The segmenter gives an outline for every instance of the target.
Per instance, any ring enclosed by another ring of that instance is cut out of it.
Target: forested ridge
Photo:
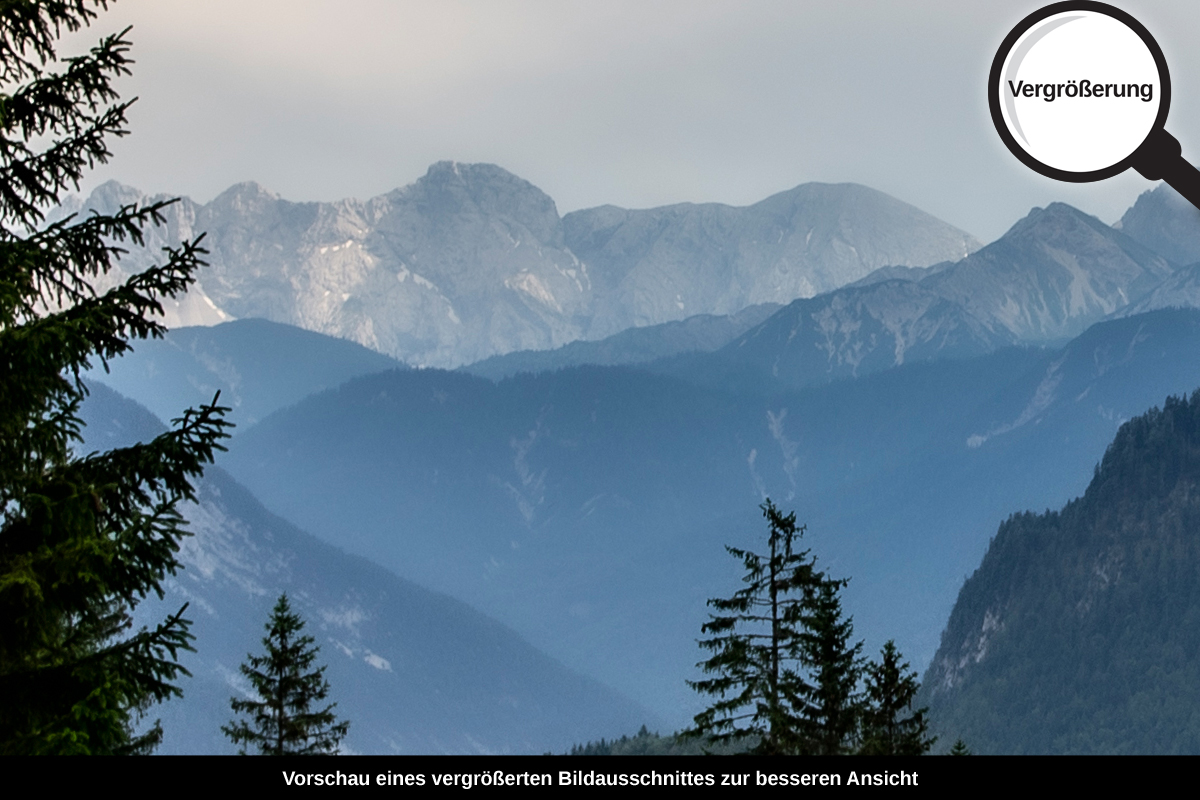
[[[1109,447],[1084,495],[1057,511],[1015,514],[1000,526],[979,569],[965,583],[925,680],[921,703],[929,703],[936,731],[948,741],[961,736],[978,753],[1182,753],[1200,750],[1200,707],[1194,691],[1200,680],[1200,522],[1200,390],[1189,398],[1168,398],[1164,405],[1125,423]]]

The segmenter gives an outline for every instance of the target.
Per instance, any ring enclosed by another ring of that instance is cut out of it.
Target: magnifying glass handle
[[[1134,154],[1132,165],[1141,175],[1149,180],[1163,180],[1195,206],[1200,209],[1200,171],[1181,156],[1182,148],[1177,139],[1161,128],[1157,128]]]

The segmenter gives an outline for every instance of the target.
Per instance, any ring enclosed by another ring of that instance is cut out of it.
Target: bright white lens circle
[[[1010,133],[1021,148],[1040,163],[1065,172],[1084,173],[1107,169],[1129,157],[1145,140],[1155,126],[1162,98],[1161,78],[1153,53],[1138,34],[1115,18],[1093,11],[1068,11],[1048,17],[1034,25],[1019,38],[1008,53],[999,76],[1002,117]]]

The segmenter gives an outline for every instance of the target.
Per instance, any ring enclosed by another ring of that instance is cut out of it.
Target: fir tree
[[[737,741],[758,742],[750,752],[767,755],[796,753],[806,750],[804,710],[812,703],[815,687],[807,679],[803,636],[814,598],[826,580],[807,551],[795,549],[804,527],[797,527],[794,513],[783,515],[769,499],[761,506],[769,527],[767,555],[729,547],[725,549],[745,565],[744,587],[728,599],[712,598],[707,604],[717,611],[701,629],[712,638],[700,640],[700,646],[714,654],[697,666],[714,677],[688,683],[699,692],[719,699],[694,718],[694,724],[684,735],[702,737],[715,745]]]
[[[799,633],[801,662],[810,674],[811,690],[796,710],[800,720],[800,753],[816,755],[838,755],[851,753],[855,746],[862,707],[858,688],[862,672],[861,642],[853,642],[852,620],[842,614],[840,591],[849,581],[825,579],[808,591],[803,626]]]
[[[872,662],[866,669],[866,701],[862,723],[862,740],[860,752],[865,755],[920,755],[928,753],[937,739],[928,735],[927,708],[913,710],[912,706],[920,686],[916,675],[902,659],[893,641],[888,641],[882,649],[880,662]]]
[[[259,699],[255,700],[230,699],[233,712],[250,715],[250,723],[240,720],[221,728],[234,744],[242,745],[239,754],[246,755],[245,745],[250,745],[263,755],[335,755],[340,742],[347,734],[349,722],[337,722],[333,712],[336,702],[318,710],[312,709],[327,697],[330,687],[324,676],[325,666],[312,670],[319,650],[312,637],[301,634],[305,622],[291,610],[286,594],[278,599],[267,626],[268,634],[263,640],[266,656],[249,656],[241,671],[249,680]]]
[[[109,158],[106,138],[125,135],[127,103],[119,102],[112,80],[129,72],[128,43],[123,34],[106,37],[86,55],[59,61],[55,53],[59,36],[86,27],[106,5],[105,0],[0,3],[0,699],[0,753],[113,753],[149,751],[162,734],[158,727],[139,737],[132,732],[138,717],[153,704],[181,693],[172,681],[184,671],[176,659],[191,639],[182,609],[152,629],[130,630],[129,612],[150,593],[162,596],[161,581],[179,567],[176,555],[185,530],[176,505],[194,497],[192,485],[224,435],[220,407],[185,412],[171,431],[147,444],[86,457],[74,452],[82,425],[77,412],[86,392],[80,371],[128,351],[130,339],[163,335],[161,299],[184,293],[202,262],[198,240],[165,252],[162,263],[101,294],[93,289],[94,281],[112,270],[124,243],[142,244],[144,226],[162,222],[163,203],[46,223],[46,212],[79,183],[88,168]]]
[[[852,620],[842,612],[841,595],[849,580],[827,578],[808,551],[795,549],[804,528],[796,526],[795,514],[782,515],[768,499],[761,507],[769,525],[768,555],[726,547],[745,564],[744,588],[728,599],[710,599],[708,605],[718,611],[701,629],[712,636],[699,644],[714,655],[697,665],[712,678],[688,682],[691,687],[718,700],[694,718],[693,726],[680,734],[724,746],[753,744],[749,752],[758,754],[832,755],[853,753],[914,755],[927,753],[936,739],[927,736],[926,709],[911,711],[919,684],[891,641],[884,646],[881,663],[864,664],[861,642],[854,640]]]

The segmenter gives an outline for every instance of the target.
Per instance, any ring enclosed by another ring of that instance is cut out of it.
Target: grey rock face
[[[1141,299],[1121,312],[1121,317],[1153,310],[1172,308],[1200,308],[1200,262],[1180,269],[1174,274]]]
[[[1141,308],[1132,304],[1173,278],[1173,265],[1120,232],[1065,204],[1054,204],[1045,209],[1035,209],[1000,239],[954,264],[907,270],[881,269],[856,284],[810,299],[798,300],[724,348],[720,355],[730,362],[749,363],[792,386],[809,385],[880,371],[911,361],[975,356],[1008,344],[1062,342],[1105,318]],[[1172,298],[1180,299],[1188,292],[1181,275]]]
[[[1200,263],[1200,224],[1200,211],[1165,183],[1153,190],[1143,193],[1115,226],[1135,240],[1181,265],[1187,265],[1121,313],[1130,314],[1165,308],[1200,308]]]
[[[846,288],[811,299],[798,300],[721,351],[729,360],[750,364],[791,386],[811,385],[878,372],[908,362],[950,357],[963,358],[986,353],[1013,342],[1005,330],[993,330],[962,307],[913,281],[891,280],[862,287]]]
[[[1153,190],[1143,193],[1131,208],[1127,210],[1115,227],[1138,242],[1178,264],[1184,265],[1200,261],[1200,211],[1168,185],[1162,184]]]
[[[711,378],[724,385],[749,380],[751,375],[768,376],[791,386],[804,386],[868,374],[915,361],[976,356],[1009,344],[1062,342],[1105,318],[1171,305],[1200,305],[1200,281],[1150,250],[1123,233],[1065,204],[1034,210],[997,241],[957,261],[923,267],[883,266],[850,284],[815,297],[796,300],[724,347],[710,363]],[[655,257],[649,235],[642,235],[640,250],[629,243],[632,229],[645,230],[652,217],[608,208],[594,217],[613,227],[605,233],[594,232],[572,245],[587,255],[597,288],[616,282],[617,288],[599,297],[613,297],[638,282],[630,276]],[[664,242],[700,220],[726,219],[737,210],[720,207],[677,207],[660,210],[659,222],[673,218],[658,236]],[[569,345],[575,363],[608,363],[594,343]],[[544,355],[519,359],[520,369],[535,371],[559,363]],[[691,240],[697,259],[720,256],[723,247],[711,239],[703,246]],[[565,219],[568,242],[575,242],[577,214]],[[619,335],[656,331],[648,325]],[[675,239],[663,251],[683,252]],[[664,371],[679,375],[679,365],[665,364]],[[624,261],[606,256],[620,251],[629,257]],[[495,374],[496,365],[490,364],[478,374]],[[626,298],[637,308],[637,292]],[[516,354],[505,357],[513,364],[516,371]]]
[[[628,328],[680,320],[700,314],[729,315],[759,303],[784,303],[843,285],[887,264],[922,266],[960,257],[979,246],[970,236],[888,196],[860,186],[808,184],[745,208],[688,204],[634,212],[609,206],[559,217],[553,200],[529,183],[493,165],[440,162],[412,185],[364,202],[291,203],[252,183],[235,185],[205,206],[185,200],[173,206],[167,226],[155,232],[144,251],[130,255],[137,264],[155,257],[160,246],[205,230],[210,263],[190,301],[195,308],[182,322],[209,324],[231,318],[260,317],[348,339],[415,365],[456,366],[510,351],[552,349],[580,339],[599,339]],[[145,199],[136,191],[110,182],[77,207],[105,209]]]
[[[441,163],[415,185],[363,203],[352,199],[330,204],[292,204],[254,185],[235,186],[203,209],[200,219],[214,240],[213,274],[203,280],[216,302],[238,317],[257,316],[348,339],[419,365],[455,363],[477,359],[511,346],[548,348],[579,337],[579,313],[587,301],[587,272],[561,247],[558,217],[552,201],[532,186],[494,167]]]
[[[1059,202],[1044,209],[1036,209],[1012,227],[1003,237],[952,267],[924,278],[921,285],[961,305],[991,327],[1008,330],[1019,342],[1064,341],[1137,300],[1172,274],[1174,267],[1167,260],[1095,218]]]
[[[913,207],[865,186],[809,183],[746,207],[682,204],[635,212],[608,206],[568,214],[563,220],[568,245],[590,268],[598,289],[597,314],[588,335],[596,338],[628,327],[641,326],[701,313],[730,314],[755,303],[787,303],[826,292],[859,279],[884,265],[923,266],[963,257],[980,246],[971,236]]]
[[[200,233],[196,226],[197,205],[187,198],[179,198],[161,210],[162,224],[145,226],[143,243],[140,247],[128,240],[113,242],[125,251],[110,272],[94,281],[96,291],[104,291],[124,281],[129,277],[163,261],[163,247],[178,248],[181,242],[194,240]],[[82,220],[93,211],[106,215],[116,214],[125,206],[152,204],[173,199],[165,195],[147,196],[132,188],[110,181],[95,189],[85,202],[76,197],[68,197],[64,203],[48,215],[48,222],[60,221],[71,214]],[[162,298],[164,323],[171,328],[192,325],[213,325],[228,321],[232,318],[214,303],[199,285],[179,298]]]

